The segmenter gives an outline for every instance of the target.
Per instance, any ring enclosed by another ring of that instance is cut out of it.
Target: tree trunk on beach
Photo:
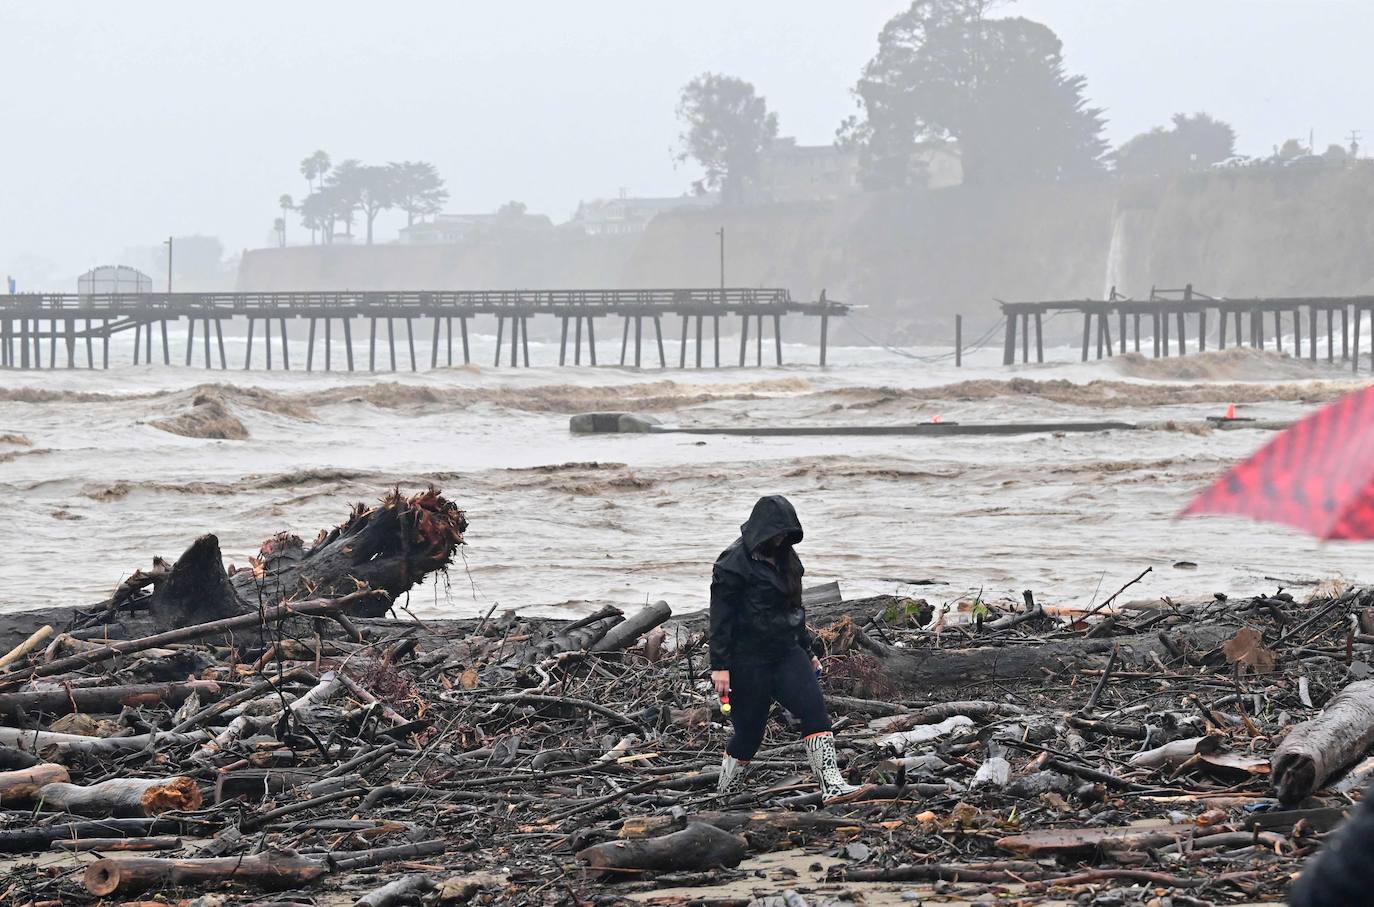
[[[990,682],[1016,680],[1041,680],[1047,671],[1055,673],[1087,667],[1103,668],[1112,649],[1118,647],[1128,662],[1143,662],[1153,653],[1165,659],[1173,657],[1175,651],[1190,651],[1201,654],[1214,649],[1236,632],[1236,625],[1228,622],[1210,622],[1179,627],[1168,631],[1144,633],[1105,639],[1070,639],[1027,645],[988,646],[966,649],[916,649],[898,648],[875,643],[870,650],[876,654],[885,676],[899,691],[918,692]]]
[[[386,592],[395,600],[432,572],[448,566],[467,526],[465,514],[434,489],[407,498],[393,491],[376,507],[355,506],[348,520],[324,535],[307,549],[298,537],[283,532],[269,539],[249,567],[236,571],[229,579],[240,601],[252,608],[302,598],[336,598],[365,587]],[[388,608],[382,605],[371,612],[359,612],[359,616],[381,616]]]

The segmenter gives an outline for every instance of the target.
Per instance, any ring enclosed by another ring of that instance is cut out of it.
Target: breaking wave
[[[1133,352],[1114,357],[1110,364],[1124,376],[1148,380],[1204,382],[1231,381],[1263,381],[1317,379],[1330,375],[1330,367],[1271,351],[1235,347],[1222,351],[1216,351],[1182,357],[1154,358]]]
[[[610,407],[640,411],[660,411],[714,401],[751,400],[781,395],[803,394],[813,387],[805,378],[789,377],[748,382],[706,385],[665,380],[617,385],[584,386],[551,384],[528,387],[440,387],[384,381],[285,394],[261,388],[212,383],[198,385],[192,388],[119,394],[25,387],[0,389],[0,402],[39,403],[125,403],[131,401],[188,398],[192,400],[213,394],[223,401],[299,420],[314,420],[316,408],[338,405],[361,404],[388,410],[421,409],[465,409],[481,405],[538,413],[574,413]]]
[[[1005,380],[979,379],[927,388],[855,387],[825,392],[845,401],[839,408],[873,410],[890,405],[913,401],[950,401],[973,402],[1009,398],[1035,398],[1049,402],[1105,409],[1202,403],[1253,403],[1279,401],[1318,403],[1334,400],[1356,387],[1349,382],[1323,381],[1275,383],[1152,384],[1100,379],[1083,383],[1060,379],[1038,380],[1019,377]]]
[[[246,425],[229,411],[222,396],[214,391],[203,391],[195,396],[189,410],[177,416],[151,421],[152,426],[171,433],[191,438],[225,440],[246,440],[249,436]]]

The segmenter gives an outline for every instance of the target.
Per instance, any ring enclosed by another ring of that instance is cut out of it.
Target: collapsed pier
[[[1374,324],[1374,296],[1325,297],[1223,298],[1200,293],[1190,284],[1178,289],[1153,288],[1146,299],[1135,299],[1112,292],[1107,300],[1057,300],[1000,303],[1006,321],[1003,346],[1003,365],[1014,365],[1018,360],[1023,363],[1032,362],[1031,335],[1034,328],[1034,362],[1044,363],[1044,323],[1050,318],[1065,315],[1082,318],[1081,361],[1088,361],[1094,348],[1097,360],[1132,351],[1163,358],[1216,349],[1247,346],[1264,351],[1269,343],[1278,352],[1334,363],[1337,356],[1358,374],[1362,320],[1367,314]],[[1285,349],[1285,336],[1293,336],[1293,346]],[[1370,349],[1370,369],[1374,372],[1374,349]]]

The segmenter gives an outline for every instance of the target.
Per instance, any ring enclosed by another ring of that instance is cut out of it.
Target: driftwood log
[[[1045,829],[1004,837],[995,842],[997,847],[1033,858],[1074,855],[1086,856],[1103,851],[1125,851],[1136,852],[1164,846],[1175,842],[1235,831],[1234,827],[1220,826],[1202,826],[1194,824],[1177,824],[1165,826]]]
[[[167,850],[178,849],[183,845],[182,838],[174,836],[153,836],[140,838],[89,838],[53,841],[52,850],[73,852],[84,851],[119,851],[123,852],[136,851]]]
[[[43,760],[31,752],[12,746],[0,745],[0,771],[9,771],[28,768],[41,764]]]
[[[342,597],[366,588],[389,595],[359,605],[360,616],[381,616],[395,598],[411,589],[428,575],[449,565],[467,527],[465,513],[433,488],[410,497],[393,490],[377,506],[355,505],[344,523],[322,533],[308,548],[298,536],[283,532],[269,538],[245,567],[226,571],[217,537],[210,533],[197,538],[170,567],[157,558],[151,571],[138,571],[120,584],[113,596],[82,617],[81,626],[113,620],[120,611],[147,610],[153,626],[162,631],[228,618],[295,600]],[[0,639],[9,636],[10,628],[0,620]]]
[[[1214,753],[1220,749],[1224,741],[1218,734],[1175,740],[1153,749],[1135,754],[1128,760],[1131,765],[1145,768],[1178,767],[1200,753]]]
[[[5,667],[20,661],[44,643],[53,633],[53,626],[45,625],[33,633],[24,641],[0,658],[0,667]]]
[[[1374,743],[1374,679],[1349,683],[1329,702],[1318,716],[1294,727],[1274,752],[1271,762],[1271,778],[1276,795],[1285,806],[1295,804],[1318,789],[1337,772],[1359,759]]]
[[[1143,633],[1107,639],[1078,639],[1046,642],[1035,645],[985,646],[967,649],[907,649],[873,643],[869,650],[876,655],[885,679],[899,691],[926,691],[980,683],[1040,678],[1047,671],[1056,673],[1071,669],[1104,666],[1111,650],[1117,645],[1129,661],[1142,662],[1152,654],[1168,660],[1177,649],[1201,655],[1212,650],[1236,633],[1236,624],[1216,621],[1183,626],[1159,633]]]
[[[71,781],[67,769],[61,765],[50,763],[41,763],[32,767],[10,771],[0,772],[0,804],[9,805],[30,803],[37,799],[40,789],[46,785]]]
[[[560,653],[588,651],[610,631],[624,620],[623,612],[613,606],[604,606],[598,611],[558,628],[546,638],[528,648],[522,656],[524,663],[533,664]]]
[[[69,754],[115,756],[141,750],[155,744],[181,744],[201,741],[209,735],[202,731],[185,734],[158,732],[121,737],[104,738],[55,732],[22,730],[9,727],[0,727],[0,746],[11,747],[46,756],[56,761]]]
[[[84,816],[149,817],[173,810],[197,810],[203,803],[198,784],[190,777],[174,776],[166,778],[136,779],[114,779],[87,786],[59,782],[45,785],[39,792],[44,807]]]
[[[637,612],[634,616],[615,625],[598,641],[589,648],[593,652],[609,652],[622,650],[631,646],[643,635],[668,620],[673,612],[666,601],[659,601]]]
[[[734,867],[744,858],[748,846],[742,838],[714,826],[699,822],[690,824],[681,831],[655,838],[613,841],[591,846],[577,853],[577,858],[593,869],[612,873],[652,871],[696,871],[720,867]]]
[[[329,871],[324,863],[278,852],[269,852],[261,855],[217,858],[197,858],[179,859],[144,857],[99,860],[86,866],[84,880],[87,890],[98,897],[139,892],[166,885],[178,886],[211,884],[232,881],[260,889],[277,890],[303,887],[317,880]]]
[[[380,599],[387,599],[386,593],[374,590],[355,592],[337,599],[303,601],[168,631],[136,639],[110,643],[88,651],[40,665],[27,671],[0,674],[0,689],[9,689],[21,685],[34,677],[54,676],[100,663],[121,655],[133,654],[157,647],[200,639],[231,631],[270,624],[296,616],[327,616],[363,607]]]
[[[0,717],[11,720],[44,715],[57,716],[78,712],[84,713],[115,714],[127,706],[136,706],[160,703],[172,706],[178,706],[194,693],[203,701],[212,701],[220,696],[220,686],[213,681],[191,681],[182,683],[136,684],[101,687],[85,687],[17,693],[0,693]]]
[[[726,832],[748,837],[756,833],[771,833],[781,836],[833,834],[837,829],[861,827],[862,823],[852,818],[835,816],[819,811],[799,811],[770,809],[749,811],[704,811],[691,814],[691,822],[707,824]],[[672,814],[626,818],[618,834],[623,839],[643,839],[663,835],[677,827],[678,821]]]
[[[134,838],[187,832],[186,822],[165,819],[104,819],[106,820],[65,822],[49,825],[29,825],[17,828],[0,829],[0,853],[21,853],[46,850],[57,841],[96,837],[120,836]],[[204,831],[206,826],[198,825],[199,830]]]
[[[320,536],[308,549],[297,536],[281,532],[266,541],[248,567],[238,570],[228,578],[239,603],[247,608],[301,598],[339,597],[364,587],[385,592],[394,600],[432,573],[449,565],[468,526],[465,513],[441,494],[436,488],[408,497],[392,491],[378,506],[355,505],[347,521]],[[381,616],[386,607],[361,610],[361,616]]]
[[[171,628],[236,616],[244,610],[235,593],[224,566],[217,537],[211,533],[198,537],[172,566],[163,580],[154,584],[154,590],[149,603],[149,611],[157,627]],[[268,602],[274,604],[281,599]]]
[[[435,889],[437,885],[431,876],[424,875],[414,875],[401,878],[381,886],[360,897],[355,903],[353,907],[390,907],[403,901],[412,901]]]

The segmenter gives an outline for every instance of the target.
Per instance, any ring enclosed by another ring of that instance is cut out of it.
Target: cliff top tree
[[[417,216],[438,214],[449,197],[443,181],[434,165],[427,162],[405,161],[391,163],[389,167],[392,173],[395,206],[407,213],[407,226],[413,225]]]
[[[738,204],[743,201],[745,185],[757,174],[762,152],[778,135],[777,115],[768,111],[765,99],[757,95],[753,85],[738,78],[705,72],[691,81],[682,90],[677,115],[684,125],[680,140],[682,147],[677,160],[695,159],[702,167],[706,175],[693,186],[698,192],[719,189],[723,205]]]
[[[1289,138],[1284,142],[1282,146],[1276,149],[1276,156],[1283,160],[1290,160],[1311,153],[1311,149],[1300,140],[1295,138]]]
[[[329,195],[329,189],[311,192],[296,208],[300,215],[301,223],[312,231],[312,245],[316,231],[323,231],[323,242],[327,244],[332,242],[332,228],[334,221],[332,206],[333,202]]]
[[[1105,151],[1101,110],[1089,106],[1084,96],[1085,79],[1065,73],[1060,40],[1049,27],[1023,18],[987,18],[995,0],[915,0],[908,10],[890,20],[879,35],[879,51],[867,65],[854,91],[863,115],[848,119],[840,128],[840,140],[858,142],[863,151],[865,183],[871,188],[898,188],[909,184],[914,147],[917,141],[953,141],[960,149],[965,184],[980,185],[1069,179],[1099,171]]]
[[[358,159],[345,159],[336,166],[325,182],[323,189],[330,201],[330,209],[335,220],[342,221],[345,225],[345,235],[351,239],[354,215],[360,205],[358,194],[361,179],[360,172],[364,166]]]
[[[1200,112],[1192,115],[1175,114],[1172,119],[1172,128],[1158,127],[1134,137],[1120,147],[1114,154],[1117,170],[1124,175],[1171,175],[1200,169],[1235,156],[1235,132],[1231,126],[1205,113]]]
[[[331,178],[333,187],[364,216],[366,228],[366,244],[373,244],[375,219],[381,211],[395,207],[396,197],[393,167],[378,165],[366,165],[351,159],[340,164]]]

